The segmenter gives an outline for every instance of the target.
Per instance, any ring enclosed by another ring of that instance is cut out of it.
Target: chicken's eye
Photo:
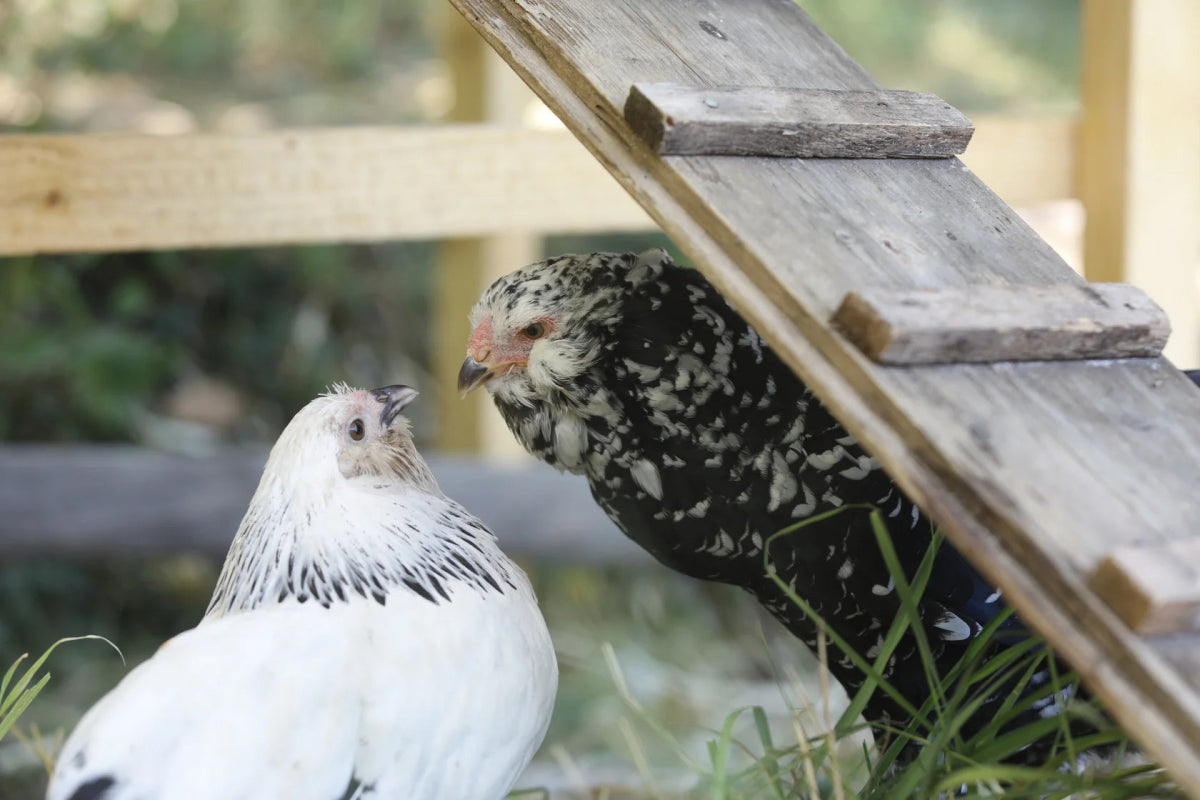
[[[362,440],[365,434],[365,427],[362,419],[356,419],[349,424],[348,431],[350,436],[354,441],[358,441]]]
[[[544,336],[546,332],[546,325],[542,322],[534,322],[522,329],[521,334],[525,337],[531,339],[538,339]]]

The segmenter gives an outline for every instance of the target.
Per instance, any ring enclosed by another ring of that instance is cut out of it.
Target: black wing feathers
[[[799,637],[812,644],[817,629],[764,573],[762,547],[771,534],[815,514],[846,505],[867,504],[885,513],[893,545],[906,572],[911,576],[932,544],[932,526],[828,411],[696,271],[666,265],[659,277],[646,282],[626,301],[624,323],[614,340],[606,365],[610,390],[618,397],[630,429],[624,444],[660,472],[661,498],[592,481],[593,492],[614,520],[632,537],[668,565],[687,574],[746,586]],[[849,510],[778,540],[770,555],[778,575],[862,654],[873,655],[899,607],[899,599],[865,511]],[[947,668],[962,656],[976,632],[1005,607],[989,584],[954,550],[946,546],[938,553],[920,611],[938,660]],[[922,671],[896,668],[892,678],[918,694],[926,690]],[[862,682],[862,675],[844,665],[834,671],[850,689]],[[897,650],[892,668],[917,655],[911,638]],[[882,715],[896,711],[882,698],[876,711]]]
[[[110,791],[115,785],[115,780],[110,775],[90,780],[77,788],[70,796],[69,800],[106,800],[110,795]]]

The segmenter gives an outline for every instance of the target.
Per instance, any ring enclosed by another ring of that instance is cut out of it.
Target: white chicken
[[[479,521],[443,494],[415,448],[401,410],[417,393],[404,385],[365,391],[339,386],[305,406],[281,434],[233,543],[207,613],[199,626],[172,639],[96,704],[67,739],[50,783],[47,800],[337,800],[348,797],[406,800],[497,800],[505,795],[544,738],[557,684],[557,667],[550,639],[528,580]]]

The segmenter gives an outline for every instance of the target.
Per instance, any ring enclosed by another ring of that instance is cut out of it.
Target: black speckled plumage
[[[932,524],[698,271],[673,266],[662,250],[643,254],[566,256],[527,267],[497,281],[484,295],[471,318],[501,336],[533,319],[550,319],[555,331],[529,351],[529,369],[494,378],[490,386],[498,409],[521,443],[543,461],[586,476],[596,500],[625,533],[669,567],[695,577],[743,586],[803,641],[813,646],[817,629],[765,573],[763,547],[770,535],[800,520],[843,505],[871,504],[884,512],[896,551],[910,576],[931,545]],[[900,604],[865,511],[848,510],[773,543],[770,562],[781,577],[863,655],[875,656]],[[919,610],[942,672],[958,661],[984,625],[1006,608],[999,594],[955,550],[943,545]],[[901,644],[884,674],[917,707],[929,696],[928,685],[911,636]],[[851,692],[865,679],[850,661],[831,650],[831,670]],[[905,714],[878,691],[866,712],[869,719],[899,721]],[[1005,622],[1008,642],[1020,639],[1020,623],[1014,617]],[[991,719],[986,706],[970,728]]]

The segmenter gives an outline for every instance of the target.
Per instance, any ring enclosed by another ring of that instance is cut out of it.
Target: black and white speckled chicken
[[[468,356],[459,375],[460,391],[486,385],[510,429],[530,452],[558,468],[587,476],[594,498],[623,531],[667,566],[689,575],[744,587],[810,647],[818,629],[766,574],[763,542],[786,526],[841,506],[867,503],[882,510],[901,562],[910,575],[930,548],[932,524],[699,272],[674,265],[661,249],[641,254],[569,255],[530,265],[495,281],[472,311]],[[774,542],[769,559],[777,574],[859,653],[875,657],[901,603],[865,511],[849,509]],[[958,661],[984,626],[1006,608],[998,593],[948,544],[940,549],[919,611],[942,671]],[[884,675],[917,708],[929,697],[929,687],[911,635],[896,651]],[[877,690],[865,713],[870,720],[896,720],[905,716],[898,705]],[[865,680],[861,670],[832,650],[831,670],[851,692]],[[1053,696],[1030,713],[1049,713]],[[1009,618],[1010,641],[1020,623]]]

